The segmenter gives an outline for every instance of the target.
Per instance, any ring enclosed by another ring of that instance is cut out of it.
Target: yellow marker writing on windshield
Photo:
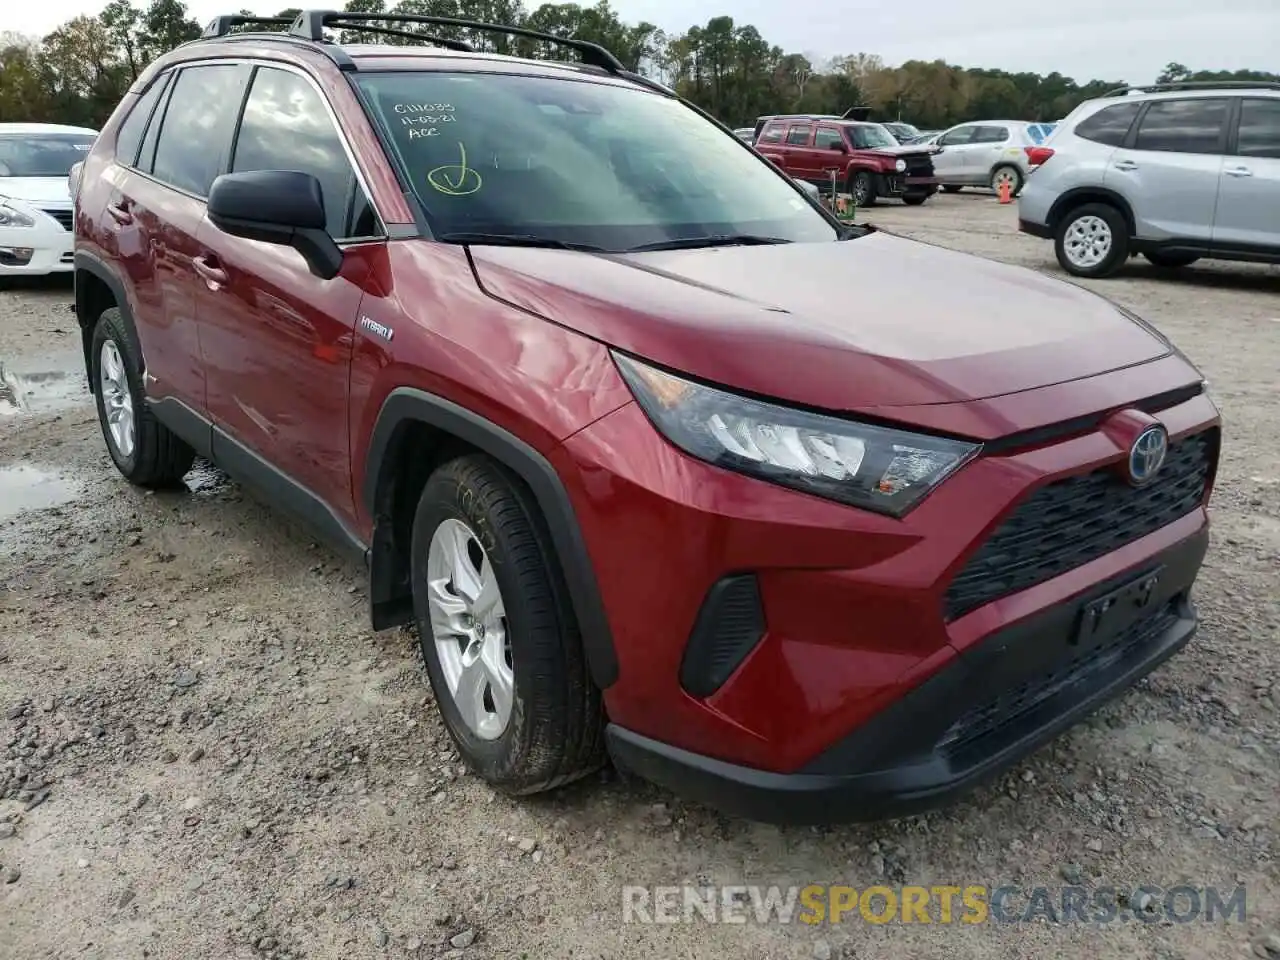
[[[438,192],[452,196],[465,196],[476,192],[482,188],[482,180],[479,173],[467,166],[465,145],[459,141],[460,163],[456,165],[443,165],[430,170],[427,175],[427,182]]]

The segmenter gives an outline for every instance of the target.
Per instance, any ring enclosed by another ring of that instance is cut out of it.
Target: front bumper
[[[776,773],[726,762],[664,744],[613,724],[607,730],[609,750],[617,766],[729,814],[772,823],[826,823],[899,817],[942,805],[1021,759],[1124,690],[1187,644],[1196,631],[1197,619],[1189,594],[1208,545],[1207,528],[1203,529],[1143,564],[1135,576],[1146,586],[1148,572],[1159,570],[1158,585],[1142,593],[1143,607],[1129,622],[1081,637],[1081,621],[1097,600],[1123,590],[1124,602],[1132,601],[1133,570],[1103,583],[1084,594],[992,634],[794,773]]]
[[[938,181],[936,177],[914,176],[896,173],[878,173],[875,178],[877,196],[888,197],[899,197],[905,195],[932,195],[938,191]]]
[[[12,227],[0,228],[0,276],[40,276],[73,270],[73,233],[51,218],[41,214],[34,227],[20,228]]]

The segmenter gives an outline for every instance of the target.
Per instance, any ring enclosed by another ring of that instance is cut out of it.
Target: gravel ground
[[[0,290],[0,557],[0,958],[359,958],[390,957],[757,958],[1085,956],[1137,958],[1280,957],[1280,590],[1280,418],[1275,417],[1280,350],[1280,270],[1204,263],[1172,276],[1136,260],[1119,278],[1093,285],[1164,328],[1207,373],[1227,421],[1225,454],[1212,510],[1216,534],[1198,592],[1205,625],[1193,645],[1134,690],[1005,776],[942,813],[873,826],[782,830],[729,819],[610,773],[544,798],[517,802],[495,795],[463,769],[441,726],[410,633],[368,631],[360,570],[345,564],[210,469],[195,471],[187,494],[145,494],[127,486],[109,464],[80,375],[69,283],[33,283]],[[961,924],[622,924],[622,886],[636,884],[1063,885],[1246,887],[1246,921]],[[968,192],[909,209],[895,204],[868,211],[868,220],[921,239],[1057,274],[1050,244],[1017,235],[1014,209]]]

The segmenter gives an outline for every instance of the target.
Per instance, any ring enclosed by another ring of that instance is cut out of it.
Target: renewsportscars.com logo
[[[1238,885],[1225,894],[1216,887],[1142,885],[1130,888],[1115,887],[946,885],[855,888],[851,886],[814,884],[805,886],[627,886],[622,889],[623,922],[647,924],[709,923],[804,924],[814,925],[859,922],[878,924],[969,924],[1034,922],[1101,924],[1170,921],[1179,923],[1228,921],[1243,922],[1246,918],[1246,890]]]

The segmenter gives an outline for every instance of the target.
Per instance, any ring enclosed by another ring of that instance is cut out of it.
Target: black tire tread
[[[176,485],[191,468],[195,458],[195,450],[155,418],[147,402],[141,386],[141,365],[137,350],[129,337],[120,309],[112,307],[101,314],[94,328],[92,358],[94,382],[100,421],[109,452],[120,471],[132,483],[143,488],[164,488]],[[134,407],[135,429],[135,447],[132,461],[123,462],[117,457],[107,429],[99,384],[101,346],[108,339],[114,341],[125,365]]]
[[[515,475],[485,455],[469,454],[447,462],[433,474],[423,491],[419,511],[430,506],[452,486],[471,489],[493,527],[522,596],[528,621],[522,635],[512,641],[519,644],[516,655],[525,662],[542,715],[528,717],[528,741],[518,747],[516,765],[491,785],[515,796],[547,791],[578,779],[600,768],[605,761],[604,718],[601,696],[590,677],[581,635],[544,520],[531,493]],[[419,613],[419,631],[423,644],[431,643],[430,628]],[[415,522],[415,536],[431,535]]]
[[[1085,278],[1103,278],[1115,273],[1127,260],[1130,240],[1128,224],[1122,212],[1108,203],[1090,202],[1066,211],[1057,222],[1054,233],[1055,254],[1061,267],[1069,274]],[[1112,231],[1112,250],[1108,257],[1093,269],[1081,270],[1070,264],[1064,252],[1064,241],[1066,230],[1075,219],[1087,215],[1095,215],[1107,221]]]

